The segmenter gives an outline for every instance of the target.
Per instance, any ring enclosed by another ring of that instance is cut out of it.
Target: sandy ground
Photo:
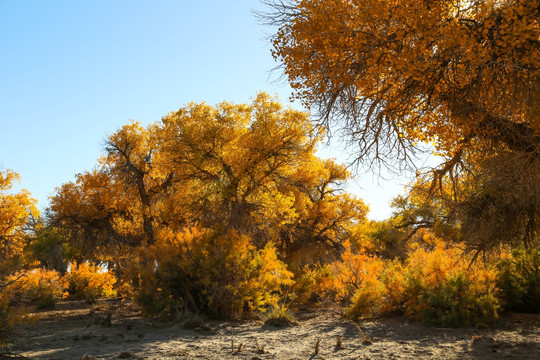
[[[32,324],[23,324],[18,326],[19,341],[12,350],[31,359],[81,359],[86,355],[86,359],[247,359],[251,360],[264,359],[510,359],[540,359],[540,315],[520,314],[505,315],[493,329],[455,329],[427,327],[419,323],[401,318],[385,318],[363,321],[358,324],[372,344],[363,344],[363,337],[353,324],[341,319],[338,310],[317,311],[316,313],[299,315],[299,326],[280,328],[264,325],[261,321],[231,322],[219,321],[183,323],[144,319],[134,305],[106,300],[96,305],[89,305],[82,302],[61,302],[55,310],[36,313],[40,318]],[[336,348],[337,336],[341,337],[342,347]],[[315,353],[316,342],[319,341],[319,352]]]

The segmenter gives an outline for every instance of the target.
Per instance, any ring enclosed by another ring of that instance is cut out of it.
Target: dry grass
[[[268,325],[276,327],[286,327],[298,325],[298,323],[293,313],[285,307],[280,305],[271,307],[269,311],[265,314],[264,319],[265,325]]]

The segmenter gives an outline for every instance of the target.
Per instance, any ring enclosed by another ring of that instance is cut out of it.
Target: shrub
[[[479,261],[472,263],[470,257],[466,256],[458,247],[448,248],[441,242],[437,242],[433,250],[429,251],[419,248],[408,258],[406,267],[407,285],[405,294],[406,298],[406,314],[419,319],[428,324],[456,327],[461,326],[478,326],[497,319],[500,308],[496,283],[496,271]]]
[[[430,246],[431,250],[417,247],[404,263],[397,260],[382,260],[362,253],[350,254],[346,251],[341,262],[334,266],[340,271],[337,276],[346,293],[356,287],[347,315],[353,319],[368,316],[398,312],[419,319],[428,324],[448,326],[477,326],[496,319],[500,308],[496,283],[496,271],[479,262],[471,264],[470,259],[458,247],[448,248],[440,241],[435,240]]]
[[[286,327],[295,325],[299,325],[294,315],[285,305],[281,304],[272,304],[266,312],[263,317],[265,325],[268,325],[276,327]]]
[[[116,282],[115,276],[90,263],[86,262],[78,264],[74,261],[70,266],[70,271],[65,274],[64,278],[67,285],[67,292],[65,296],[71,299],[78,300],[85,300],[89,302],[93,302],[99,298],[108,298],[116,296],[116,292],[113,287]]]
[[[59,272],[39,268],[24,272],[17,272],[0,280],[0,358],[7,353],[9,353],[8,348],[16,339],[15,333],[12,327],[17,323],[23,321],[25,313],[27,312],[27,305],[31,304],[40,309],[49,309],[53,308],[62,294],[63,288],[63,284]]]
[[[9,306],[9,300],[10,296],[9,292],[5,291],[5,286],[0,293],[0,358],[6,350],[7,351],[8,346],[14,342],[15,338],[15,334],[13,331],[13,325],[21,319]]]
[[[30,303],[37,306],[38,309],[50,309],[54,308],[57,302],[62,296],[64,284],[59,272],[42,268],[37,268],[24,273],[17,273],[9,277],[6,281],[11,284],[5,289],[10,293],[9,301],[13,303]]]
[[[335,275],[332,291],[336,294],[337,298],[341,300],[348,300],[355,295],[365,282],[372,283],[380,276],[385,264],[383,260],[375,256],[368,254],[362,250],[358,252],[352,251],[350,243],[347,240],[344,244],[345,250],[340,261],[333,262],[330,266]]]
[[[333,300],[336,299],[337,295],[336,288],[334,284],[335,280],[335,275],[329,265],[325,264],[322,265],[318,264],[316,265],[309,265],[297,270],[297,274],[295,274],[295,282],[289,291],[288,297],[291,303],[292,304],[298,306],[313,305],[325,298]]]
[[[501,296],[506,310],[521,312],[540,312],[540,250],[536,249],[522,250],[524,249],[515,249],[510,254],[506,254],[501,260],[498,265],[499,272],[498,274],[497,283],[501,291]]]
[[[385,261],[384,267],[366,267],[374,270],[372,272],[364,274],[363,280],[359,285],[351,300],[351,305],[347,311],[347,316],[355,320],[363,316],[369,316],[396,313],[400,313],[403,311],[404,297],[406,285],[406,280],[402,264],[398,261]],[[372,258],[367,261],[369,262],[377,261]]]
[[[148,313],[159,314],[166,316],[185,311],[200,312],[216,317],[236,317],[247,311],[258,310],[262,311],[271,304],[278,304],[282,286],[293,284],[292,275],[286,268],[285,264],[278,260],[275,248],[269,245],[259,251],[254,248],[249,237],[239,235],[235,231],[221,232],[201,229],[182,232],[161,231],[158,235],[156,243],[146,248],[141,248],[138,262],[134,264],[131,271],[137,291],[136,300]]]

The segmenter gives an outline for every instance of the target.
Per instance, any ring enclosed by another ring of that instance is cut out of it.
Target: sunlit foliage
[[[251,105],[223,103],[214,107],[204,104],[190,104],[145,128],[136,123],[130,123],[109,137],[106,147],[106,153],[95,170],[78,175],[76,181],[62,185],[52,199],[49,215],[52,224],[66,230],[70,235],[70,242],[88,256],[108,260],[107,256],[115,253],[117,263],[136,246],[154,243],[156,229],[165,228],[177,231],[194,226],[227,228],[249,236],[260,249],[268,243],[274,243],[283,255],[301,262],[308,258],[321,257],[330,252],[339,253],[352,225],[365,219],[367,208],[361,200],[343,193],[340,186],[351,176],[345,168],[331,160],[322,160],[313,155],[320,138],[305,113],[284,107],[266,94],[260,93]]]
[[[344,243],[357,225],[365,221],[368,209],[361,200],[343,191],[342,186],[351,176],[345,167],[332,160],[322,160],[314,154],[321,139],[321,131],[313,126],[307,113],[285,107],[267,94],[259,93],[250,104],[234,104],[226,102],[213,106],[204,103],[187,105],[145,128],[134,122],[124,126],[108,138],[103,156],[94,170],[79,174],[74,182],[63,184],[52,198],[48,214],[49,224],[65,233],[70,247],[78,250],[82,259],[107,262],[119,277],[133,280],[137,299],[149,313],[173,314],[185,310],[208,313],[214,316],[234,317],[248,310],[264,310],[276,302],[282,286],[292,286],[292,277],[282,261],[297,273],[308,264],[334,260],[344,249]],[[272,280],[276,273],[283,274]]]
[[[340,300],[350,300],[347,316],[354,319],[386,314],[401,314],[421,320],[428,324],[441,324],[445,326],[476,326],[491,323],[497,319],[502,307],[502,302],[497,285],[498,272],[496,266],[498,260],[494,258],[490,263],[471,262],[472,258],[458,246],[446,244],[429,232],[421,231],[422,242],[416,242],[408,246],[404,260],[382,258],[363,252],[354,252],[349,248],[343,253],[342,258],[331,265],[334,280],[332,285],[324,289],[330,297]]]
[[[66,290],[63,295],[67,298],[81,300],[85,300],[89,302],[95,302],[98,298],[116,297],[116,291],[113,287],[117,280],[115,276],[109,272],[104,270],[97,266],[87,262],[79,263],[74,262],[70,264],[70,271],[64,275],[63,279],[66,285]]]
[[[36,206],[36,202],[25,189],[17,193],[12,192],[11,189],[14,184],[20,178],[15,172],[8,170],[0,173],[0,276],[5,275],[13,261],[20,257],[29,239],[25,231],[26,226],[31,218],[36,218],[39,214]]]
[[[226,318],[239,316],[246,312],[257,310],[264,311],[268,306],[277,304],[283,286],[292,284],[292,273],[287,270],[285,264],[278,260],[274,246],[268,245],[258,251],[253,245],[250,238],[244,235],[239,235],[234,229],[224,233],[211,230],[194,228],[186,232],[161,231],[155,244],[147,248],[139,248],[140,260],[134,263],[130,270],[138,289],[136,299],[148,313],[166,316],[178,315],[186,311],[207,313],[215,317]]]
[[[416,142],[432,143],[441,154],[456,161],[466,149],[480,146],[479,142],[487,141],[538,157],[538,133],[540,125],[537,106],[539,66],[539,1],[434,1],[416,0],[394,1],[370,0],[340,1],[301,0],[274,4],[275,13],[267,15],[267,21],[280,26],[273,40],[275,58],[282,62],[285,73],[298,97],[308,106],[318,106],[325,116],[334,113],[352,131],[361,154],[373,151],[384,160],[400,154],[405,157],[405,151]],[[388,153],[383,152],[383,145],[387,145]]]
[[[356,152],[358,162],[370,166],[385,166],[395,171],[411,161],[418,150],[429,150],[441,157],[441,164],[430,172],[429,181],[424,188],[429,197],[439,191],[457,206],[446,208],[459,213],[464,233],[476,248],[492,248],[500,242],[512,243],[519,239],[530,244],[537,240],[540,209],[538,186],[540,169],[540,113],[537,100],[540,96],[540,3],[536,0],[468,1],[445,0],[437,1],[415,0],[392,1],[378,0],[300,0],[296,1],[267,1],[271,9],[262,18],[279,29],[273,37],[274,57],[281,63],[285,76],[304,105],[319,112],[321,123],[332,129],[342,130],[350,142],[350,150]],[[456,193],[465,189],[455,185],[454,179],[465,176],[477,182],[463,194]],[[452,197],[462,197],[458,203]]]
[[[54,308],[56,304],[62,297],[65,285],[60,273],[54,270],[48,270],[44,268],[38,268],[28,271],[17,272],[7,278],[9,285],[3,290],[2,295],[8,298],[10,303],[21,305],[33,304],[39,309],[50,309]]]
[[[19,179],[18,174],[10,170],[0,171],[0,348],[6,346],[13,337],[11,330],[12,325],[21,318],[9,308],[10,295],[7,290],[14,280],[8,277],[18,270],[24,261],[23,256],[23,251],[28,243],[29,237],[25,231],[30,220],[39,216],[35,201],[25,189],[18,192],[12,190],[13,185]]]
[[[471,258],[460,249],[456,247],[449,247],[435,238],[434,247],[430,252],[420,248],[412,253],[406,262],[407,270],[406,275],[407,281],[405,291],[405,313],[420,319],[429,324],[441,324],[447,326],[465,326],[488,324],[497,319],[501,307],[496,284],[496,272],[492,265],[487,265],[481,262],[471,263]]]

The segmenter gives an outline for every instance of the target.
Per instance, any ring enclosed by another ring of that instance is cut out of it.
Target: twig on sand
[[[342,340],[341,336],[338,335],[336,339],[336,343],[335,348],[337,350],[342,348]]]
[[[255,338],[256,345],[257,351],[257,353],[262,354],[266,353],[265,352],[264,347],[266,346],[260,346],[257,338]]]
[[[231,350],[233,353],[237,353],[241,352],[243,344],[244,343],[240,343],[235,351],[234,339],[231,339]]]
[[[363,339],[362,344],[367,345],[373,344],[372,343],[372,341],[367,338],[362,330],[359,325],[355,322],[351,320],[349,320],[358,330],[360,333]]]

